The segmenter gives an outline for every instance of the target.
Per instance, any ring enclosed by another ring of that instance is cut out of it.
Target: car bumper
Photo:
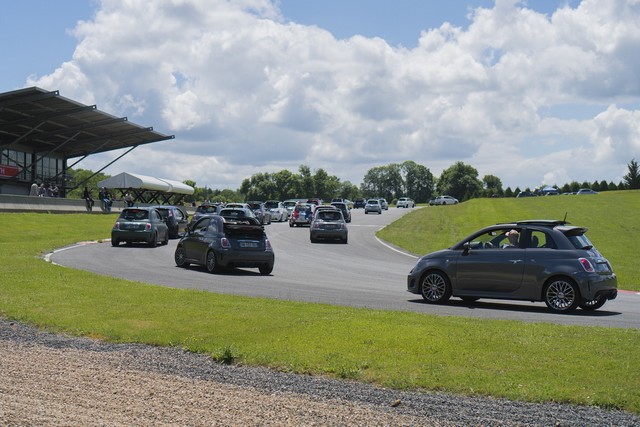
[[[344,240],[348,238],[348,230],[312,230],[310,233],[310,237],[313,239],[339,239]]]
[[[578,276],[577,280],[582,298],[586,300],[592,300],[601,295],[605,296],[609,300],[617,298],[617,278],[615,274],[604,275],[592,273]]]
[[[252,268],[267,264],[273,266],[275,258],[274,253],[269,251],[265,251],[261,252],[257,251],[254,252],[250,251],[237,251],[234,250],[230,251],[215,251],[217,259],[219,265],[223,267],[245,267]]]
[[[153,238],[155,231],[146,231],[148,230],[140,231],[132,231],[134,230],[126,231],[121,230],[117,231],[113,230],[111,234],[111,240],[114,241],[116,240],[122,242],[124,241],[129,242],[151,242]]]

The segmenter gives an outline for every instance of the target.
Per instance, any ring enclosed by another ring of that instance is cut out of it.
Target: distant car
[[[410,293],[421,294],[427,303],[443,303],[453,296],[471,302],[481,298],[534,301],[544,301],[552,312],[565,313],[580,307],[584,310],[594,310],[600,308],[608,300],[615,299],[617,295],[617,279],[610,264],[594,247],[585,235],[587,228],[569,225],[565,221],[547,220],[530,220],[488,226],[472,234],[449,248],[431,253],[420,258],[407,277],[407,288]]]
[[[342,198],[333,198],[331,201],[331,203],[338,202],[343,202],[346,200]]]
[[[348,231],[347,226],[341,211],[337,209],[322,209],[316,213],[310,227],[310,239],[311,243],[315,243],[322,239],[324,240],[337,239],[346,244],[348,241]]]
[[[191,264],[204,265],[209,272],[214,273],[223,268],[258,268],[261,275],[268,275],[273,271],[275,256],[270,243],[264,231],[263,225],[253,216],[224,217],[219,215],[204,216],[192,226],[188,230],[178,243],[174,255],[175,264],[179,267],[187,267]]]
[[[534,193],[530,191],[520,191],[516,196],[516,198],[531,197],[537,197],[537,194]]]
[[[283,203],[278,201],[270,200],[264,203],[266,209],[270,212],[272,221],[285,222],[288,218],[289,214]]]
[[[379,199],[368,199],[366,203],[364,210],[365,214],[367,214],[370,212],[376,212],[379,214],[383,213],[382,212],[382,207],[380,203]]]
[[[597,194],[599,193],[589,188],[582,188],[584,189],[580,189],[575,193],[578,195],[586,195]]]
[[[451,196],[445,195],[441,196],[437,196],[436,198],[432,199],[429,201],[429,205],[433,206],[442,205],[454,205],[459,203],[458,199],[455,198]]]
[[[353,206],[354,209],[360,208],[364,208],[366,204],[366,200],[362,198],[358,198],[356,199],[355,200]]]
[[[293,211],[293,210],[296,205],[296,204],[300,203],[300,200],[294,199],[284,200],[283,204],[288,213],[288,216],[290,216]]]
[[[151,207],[143,207],[139,208],[124,208],[117,219],[111,231],[111,240],[112,246],[118,247],[122,241],[128,244],[136,242],[143,242],[148,244],[149,246],[154,247],[159,243],[163,245],[167,244],[169,240],[169,230],[159,211],[155,208]]]
[[[271,213],[265,206],[264,202],[254,201],[247,202],[248,207],[252,210],[255,216],[263,225],[271,223]]]
[[[187,213],[177,206],[162,205],[154,207],[159,211],[167,226],[169,231],[169,238],[172,239],[178,238],[181,234],[185,232],[189,222]]]
[[[247,208],[235,207],[227,207],[220,209],[218,215],[228,219],[235,219],[249,217],[255,217],[254,213],[251,209]]]
[[[289,226],[292,227],[302,225],[310,225],[312,218],[312,209],[311,205],[304,203],[300,203],[295,206],[293,211],[289,218]]]
[[[216,204],[208,203],[204,203],[197,207],[194,213],[191,218],[190,223],[192,224],[196,222],[200,218],[205,215],[209,215],[218,213],[221,206]]]
[[[387,211],[389,206],[387,200],[384,198],[379,198],[380,204],[382,209]]]
[[[332,202],[331,205],[336,207],[337,208],[342,212],[344,220],[348,223],[351,222],[351,214],[349,206],[346,203],[342,202]]]
[[[398,208],[411,208],[415,207],[415,202],[411,199],[407,197],[402,197],[400,198],[399,198],[396,204],[397,209]]]

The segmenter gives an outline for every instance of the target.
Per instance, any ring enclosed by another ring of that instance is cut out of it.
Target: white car
[[[411,199],[407,197],[401,197],[403,198],[399,198],[396,204],[397,209],[398,208],[411,208],[415,207],[415,202]]]
[[[289,214],[288,210],[285,207],[282,202],[277,201],[273,200],[265,201],[265,207],[271,214],[272,221],[284,222],[288,220]]]
[[[429,201],[429,205],[435,206],[440,205],[454,205],[459,203],[458,199],[455,198],[451,196],[445,195],[441,196],[437,196],[436,198]]]

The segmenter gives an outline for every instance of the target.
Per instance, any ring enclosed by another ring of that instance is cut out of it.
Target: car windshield
[[[147,220],[149,217],[149,212],[145,210],[141,210],[137,209],[135,210],[126,210],[121,213],[120,218],[131,221],[143,220]]]
[[[278,208],[278,202],[266,202],[265,204],[265,208],[271,209],[274,208]]]
[[[196,210],[196,212],[205,214],[211,213],[215,213],[216,211],[216,207],[214,206],[199,206]]]

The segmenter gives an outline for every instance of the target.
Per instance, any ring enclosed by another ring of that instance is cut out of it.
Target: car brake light
[[[221,238],[221,244],[222,248],[227,249],[231,248],[231,245],[229,241],[226,237],[222,237],[224,238]]]
[[[595,270],[593,266],[589,260],[585,258],[579,258],[579,261],[583,268],[586,272],[594,272]]]
[[[148,224],[145,224],[145,229],[147,230],[151,230],[152,227],[150,223],[146,223]]]
[[[271,251],[272,249],[270,242],[268,239],[265,239],[265,250],[267,251]]]

